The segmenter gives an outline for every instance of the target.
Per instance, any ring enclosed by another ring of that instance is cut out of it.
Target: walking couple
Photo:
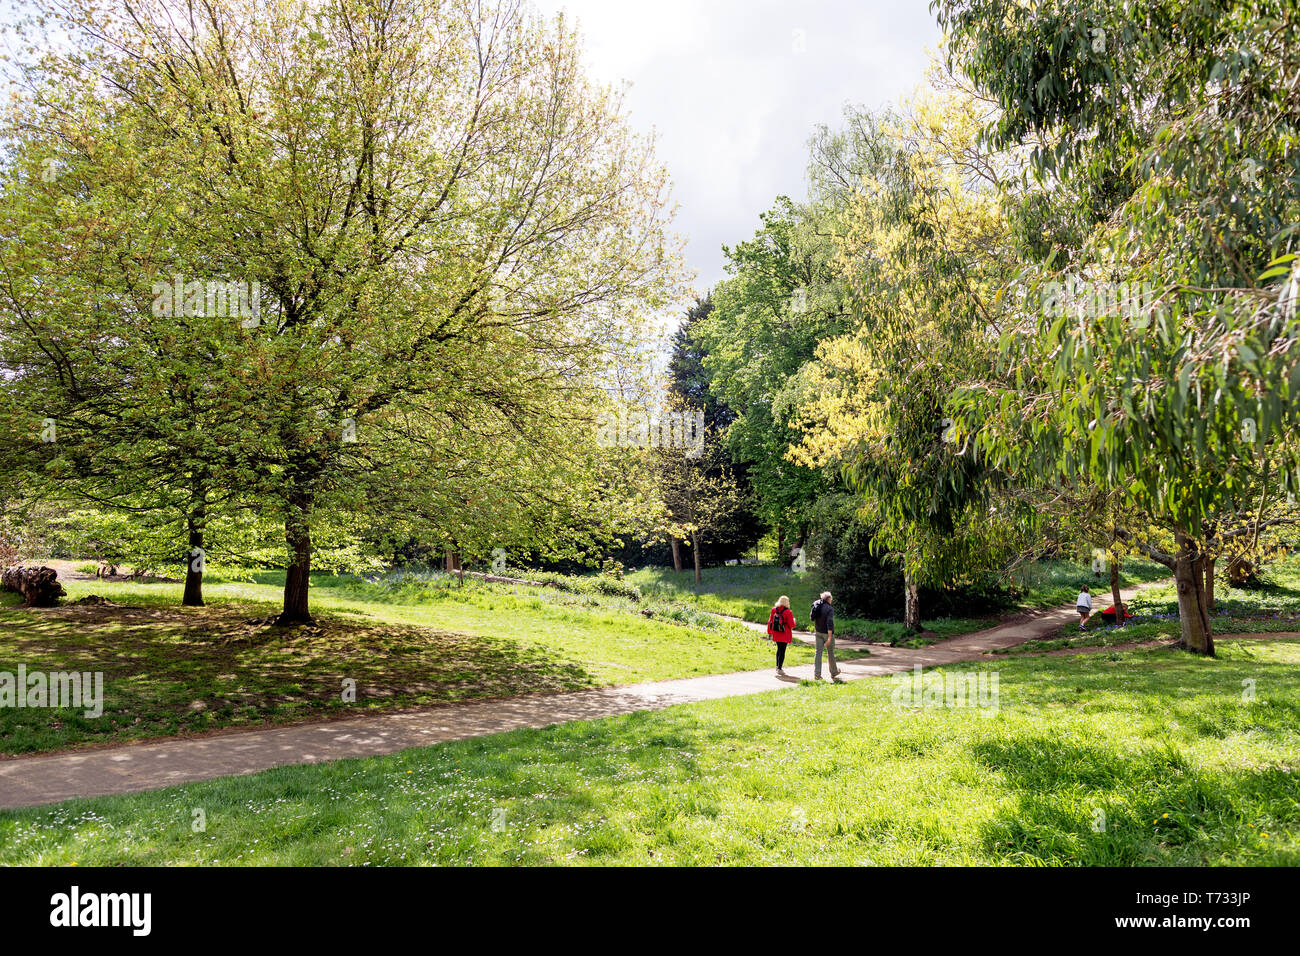
[[[823,649],[828,656],[831,679],[838,682],[840,670],[834,656],[834,617],[831,592],[823,592],[820,598],[812,604],[810,616],[815,635],[814,678],[821,681]],[[796,620],[791,609],[788,596],[782,595],[770,612],[767,632],[776,645],[776,672],[778,677],[786,677],[783,667],[786,651],[793,637]]]

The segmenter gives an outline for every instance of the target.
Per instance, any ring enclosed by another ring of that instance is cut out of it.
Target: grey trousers
[[[826,633],[816,632],[815,637],[816,645],[814,665],[814,672],[815,678],[820,678],[821,674],[823,647],[828,655],[830,673],[832,678],[838,676],[839,669],[835,659],[833,638],[829,638]]]

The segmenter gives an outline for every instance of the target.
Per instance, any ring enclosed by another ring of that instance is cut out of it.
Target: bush
[[[597,593],[609,596],[622,597],[639,603],[642,599],[642,592],[638,587],[617,578],[605,576],[567,575],[552,571],[510,570],[507,574],[543,584],[572,593],[588,594]]]
[[[826,588],[834,593],[837,609],[847,615],[874,618],[902,618],[903,577],[900,569],[872,553],[871,546],[877,526],[856,514],[857,504],[855,499],[844,496],[846,500],[835,501],[828,505],[815,525],[808,544],[809,554],[819,569]]]

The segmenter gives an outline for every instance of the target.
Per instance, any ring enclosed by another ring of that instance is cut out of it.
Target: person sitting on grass
[[[1084,585],[1076,601],[1076,608],[1080,615],[1080,622],[1079,629],[1084,630],[1092,612],[1092,601],[1088,585]]]
[[[1117,622],[1116,607],[1113,605],[1106,608],[1100,612],[1104,622],[1113,624]],[[1126,605],[1121,602],[1119,607],[1125,621],[1135,616],[1130,613]]]
[[[772,641],[776,643],[776,673],[778,677],[785,677],[783,665],[787,649],[792,639],[795,622],[788,595],[781,595],[770,613],[767,631]]]

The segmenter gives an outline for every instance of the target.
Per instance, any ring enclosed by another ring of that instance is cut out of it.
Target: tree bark
[[[696,584],[700,583],[702,579],[699,535],[696,532],[692,537],[691,543],[693,552],[695,580]]]
[[[1115,609],[1116,621],[1117,625],[1124,626],[1125,621],[1120,582],[1120,562],[1118,557],[1112,556],[1109,562],[1110,583],[1112,594],[1112,604]]]
[[[206,490],[200,489],[196,494],[187,518],[188,540],[189,546],[182,606],[199,607],[205,606],[202,590],[205,557],[203,553],[205,538],[206,514]]]
[[[921,612],[919,598],[919,588],[905,572],[904,581],[905,592],[904,629],[918,634],[922,628]]]
[[[200,555],[196,555],[196,549],[202,554],[205,538],[201,516],[197,521],[193,514],[187,519],[189,548],[182,605],[189,607],[205,607],[202,590],[203,573]]]
[[[286,519],[286,539],[290,560],[286,575],[283,612],[275,622],[278,627],[312,623],[309,607],[310,574],[312,549],[310,531],[310,500],[304,496],[297,496]]]
[[[1216,558],[1212,557],[1205,557],[1205,584],[1206,606],[1208,611],[1212,613],[1215,609],[1215,589],[1214,582]]]
[[[674,569],[675,573],[680,573],[683,569],[681,553],[681,541],[675,536],[671,536],[671,546]]]
[[[1199,554],[1194,541],[1180,533],[1177,537],[1179,549],[1175,561],[1174,574],[1178,598],[1181,635],[1180,646],[1191,652],[1211,657],[1215,654],[1205,590],[1205,574],[1206,558]]]
[[[787,562],[788,556],[785,546],[785,533],[779,522],[776,529],[777,537],[777,558],[778,564],[783,564]]]

